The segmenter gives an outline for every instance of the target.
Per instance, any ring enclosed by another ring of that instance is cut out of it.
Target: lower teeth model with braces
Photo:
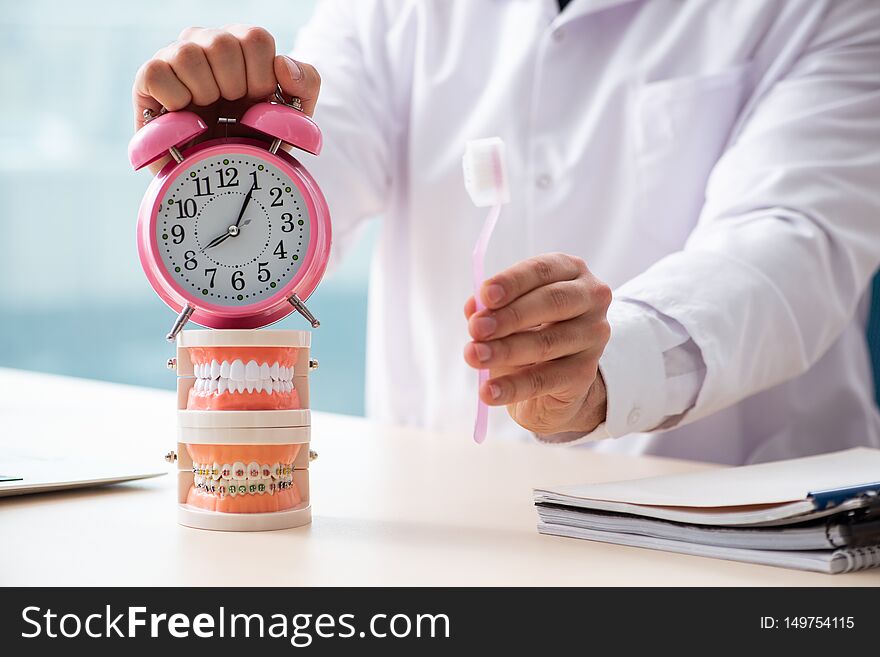
[[[193,484],[188,493],[186,503],[199,509],[229,513],[255,513],[279,511],[294,507],[302,501],[300,492],[294,481],[295,472],[293,463],[302,445],[190,445],[186,447],[192,460]]]
[[[293,466],[289,464],[258,465],[255,461],[247,465],[238,462],[233,464],[193,464],[194,486],[208,493],[218,495],[221,499],[225,496],[267,494],[273,495],[276,491],[285,490],[293,486]]]

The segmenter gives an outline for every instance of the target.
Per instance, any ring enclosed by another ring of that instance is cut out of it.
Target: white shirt
[[[541,252],[562,251],[579,256],[616,291],[609,315],[613,335],[599,364],[608,390],[608,420],[586,438],[596,450],[664,455],[735,464],[810,454],[858,445],[880,446],[880,427],[863,328],[869,282],[880,260],[880,3],[824,0],[575,0],[560,14],[554,0],[345,0],[323,3],[300,38],[294,55],[317,66],[324,81],[315,117],[325,134],[324,153],[304,160],[329,198],[337,253],[352,241],[366,218],[383,215],[369,298],[367,414],[383,421],[452,431],[469,441],[475,409],[476,375],[462,360],[468,336],[461,306],[472,292],[468,261],[484,216],[463,189],[460,159],[466,139],[497,135],[505,139],[513,191],[490,246],[486,270],[492,273]],[[490,417],[489,440],[528,434],[498,408]]]

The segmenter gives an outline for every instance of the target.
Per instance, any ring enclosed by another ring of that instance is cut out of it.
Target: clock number
[[[174,244],[180,244],[184,241],[185,237],[185,231],[183,226],[178,224],[172,225],[171,233],[173,237],[172,240]]]
[[[196,185],[197,190],[195,196],[209,196],[213,195],[210,184],[210,180],[208,176],[201,178],[197,178],[193,181],[197,184]],[[203,189],[203,183],[204,185],[204,192]]]
[[[261,282],[267,282],[271,276],[270,271],[266,268],[269,263],[267,262],[259,262],[258,265],[258,280]]]
[[[283,224],[281,227],[282,232],[290,232],[294,230],[293,222],[293,218],[291,213],[282,213],[281,217]]]
[[[214,283],[215,277],[217,270],[216,268],[205,268],[205,274],[206,278],[210,272],[210,280],[209,287],[214,289]]]
[[[175,202],[178,208],[178,219],[191,218],[195,216],[197,211],[196,201],[190,198],[189,199],[181,200]]]
[[[245,282],[242,270],[237,270],[232,274],[231,283],[233,288],[238,291],[242,290],[245,286]]]
[[[277,256],[281,259],[285,259],[287,257],[287,253],[284,248],[283,241],[281,239],[273,252],[273,254]]]
[[[191,271],[197,268],[197,262],[195,258],[195,251],[190,250],[185,252],[184,257],[185,257],[184,268]]]
[[[269,194],[273,196],[273,202],[271,203],[271,207],[278,207],[283,206],[283,200],[281,199],[282,193],[281,188],[277,187],[272,187]]]
[[[251,175],[253,179],[252,188],[254,190],[260,190],[261,188],[258,184],[257,171],[254,171],[249,174]]]
[[[218,186],[222,188],[234,187],[240,185],[237,179],[238,175],[238,170],[232,166],[225,169],[220,168],[214,171],[219,175],[220,182]]]

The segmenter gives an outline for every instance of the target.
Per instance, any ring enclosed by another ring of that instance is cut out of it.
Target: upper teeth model
[[[277,352],[295,352],[295,349],[268,348],[234,349],[216,347],[212,348],[192,348],[190,352],[195,378],[194,384],[188,396],[187,408],[191,410],[275,410],[297,408],[300,402],[293,382],[295,354]]]

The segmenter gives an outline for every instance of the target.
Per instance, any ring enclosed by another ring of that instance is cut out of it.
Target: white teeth
[[[270,466],[271,471],[271,475],[273,479],[277,479],[280,475],[280,463],[276,462]]]
[[[255,461],[253,461],[248,464],[247,469],[248,477],[252,479],[259,478],[261,473],[261,468],[260,464]]]
[[[244,463],[237,460],[232,466],[232,478],[235,480],[245,480],[247,473],[247,469]]]
[[[211,393],[222,394],[226,392],[265,392],[270,394],[274,392],[290,392],[293,388],[291,381],[293,374],[293,368],[284,366],[276,362],[271,365],[267,363],[259,364],[253,359],[246,363],[241,359],[220,362],[214,358],[210,363],[193,364],[193,373],[196,378],[192,386],[197,393]]]
[[[229,378],[233,379],[237,381],[241,381],[245,379],[245,368],[244,364],[240,359],[236,359],[231,363],[230,369]]]
[[[212,479],[216,481],[220,479],[220,466],[216,461],[213,463],[212,470]]]
[[[232,467],[229,463],[221,465],[221,476],[227,479],[231,477]]]
[[[229,484],[227,488],[227,494],[234,497],[237,493],[236,486],[232,484]]]
[[[246,364],[244,380],[255,381],[260,379],[260,367],[255,360],[251,360]]]
[[[270,479],[272,471],[270,464],[263,464],[261,467],[261,477],[264,479]]]

